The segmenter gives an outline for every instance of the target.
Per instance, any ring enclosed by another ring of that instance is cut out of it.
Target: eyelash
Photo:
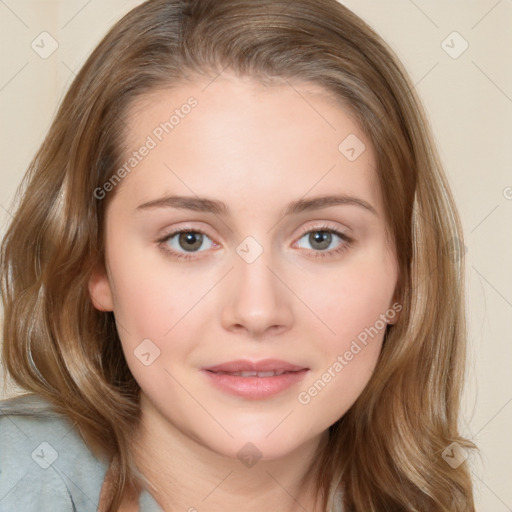
[[[307,228],[303,229],[299,237],[299,241],[305,234],[317,232],[327,232],[336,235],[344,242],[337,249],[333,249],[329,251],[312,251],[314,254],[313,258],[318,258],[333,257],[339,255],[351,246],[355,241],[349,237],[344,233],[325,225],[312,228]],[[210,238],[207,233],[206,233],[200,229],[193,228],[181,228],[181,229],[173,231],[167,234],[162,238],[157,241],[159,245],[167,255],[176,260],[191,260],[195,258],[194,253],[182,253],[169,248],[169,247],[166,243],[177,234],[186,233],[202,234]]]

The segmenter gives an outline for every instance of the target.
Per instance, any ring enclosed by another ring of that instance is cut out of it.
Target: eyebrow
[[[160,208],[170,208],[185,209],[200,212],[211,213],[217,215],[226,216],[230,215],[229,207],[222,201],[194,196],[166,196],[139,205],[136,209],[138,211]],[[320,196],[307,199],[303,198],[292,202],[288,204],[282,213],[282,217],[340,205],[349,205],[361,207],[378,216],[376,209],[370,204],[362,199],[344,194],[336,194],[334,195]]]

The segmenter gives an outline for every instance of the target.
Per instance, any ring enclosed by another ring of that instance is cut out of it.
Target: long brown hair
[[[268,84],[305,80],[322,86],[355,114],[375,153],[379,180],[400,267],[397,297],[403,308],[397,324],[388,326],[380,358],[370,381],[351,409],[329,429],[329,444],[319,456],[318,489],[324,509],[341,477],[346,510],[362,512],[402,511],[474,511],[472,484],[466,462],[453,469],[441,455],[454,442],[464,449],[476,448],[458,433],[459,402],[465,373],[466,341],[463,284],[462,234],[460,223],[430,132],[428,122],[410,79],[392,50],[367,24],[335,0],[149,0],[131,11],[113,27],[89,57],[69,89],[44,142],[29,167],[17,195],[17,209],[1,246],[1,289],[4,308],[3,362],[9,375],[24,389],[40,394],[75,422],[87,443],[109,463],[109,479],[114,483],[108,512],[116,512],[129,485],[140,484],[127,436],[139,418],[139,387],[126,365],[112,314],[94,309],[86,286],[94,268],[104,264],[104,212],[114,192],[99,200],[94,193],[122,166],[126,115],[133,100],[157,88],[168,88],[199,76],[212,78],[226,69]]]

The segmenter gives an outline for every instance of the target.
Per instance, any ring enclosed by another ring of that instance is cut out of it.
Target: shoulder
[[[332,486],[330,491],[328,500],[327,509],[331,512],[344,512],[344,508],[343,504],[344,498],[343,485],[341,482],[341,475],[337,479],[336,485]]]
[[[51,404],[38,395],[31,394],[0,401],[0,510],[7,512],[22,510],[26,512],[75,511],[96,511],[101,488],[107,467],[93,455],[83,440],[75,426],[68,418],[54,411]]]

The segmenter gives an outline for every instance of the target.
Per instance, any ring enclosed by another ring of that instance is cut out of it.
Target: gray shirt
[[[53,411],[51,404],[38,395],[27,395],[6,400],[0,401],[0,512],[97,512],[100,493],[108,466],[93,455],[74,426],[68,418]],[[139,511],[144,512],[164,512],[148,491],[143,490],[139,497]]]
[[[0,512],[97,512],[100,493],[108,466],[94,456],[71,421],[53,410],[51,404],[38,395],[32,394],[0,401]],[[151,494],[144,488],[139,497],[139,511],[144,512],[163,512]],[[342,512],[341,504],[341,492],[337,491],[332,512]]]

